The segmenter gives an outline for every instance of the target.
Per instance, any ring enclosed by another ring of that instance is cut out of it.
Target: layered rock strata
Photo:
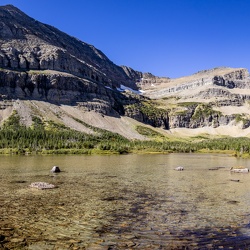
[[[199,72],[191,76],[163,81],[160,85],[156,86],[152,86],[148,87],[144,85],[143,87],[146,95],[152,98],[162,98],[173,95],[178,95],[187,96],[192,93],[196,90],[206,87],[217,87],[215,86],[224,87],[230,89],[236,88],[243,89],[250,89],[250,82],[248,70],[242,68],[238,69],[228,68],[215,68],[217,69],[208,70]]]

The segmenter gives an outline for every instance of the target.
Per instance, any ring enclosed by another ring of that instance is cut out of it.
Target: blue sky
[[[70,0],[8,0],[0,0],[0,5],[13,4],[27,14],[41,22],[49,24],[83,41],[93,45],[105,53],[115,64],[129,66],[138,71],[149,72],[158,76],[167,76],[173,78],[189,75],[201,70],[222,66],[250,68],[250,0]]]

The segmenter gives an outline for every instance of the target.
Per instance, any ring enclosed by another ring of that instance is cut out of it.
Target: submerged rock
[[[56,173],[57,173],[61,172],[60,168],[57,166],[53,166],[53,169],[52,167],[51,172]]]
[[[240,182],[240,180],[238,179],[232,179],[229,181]]]
[[[40,189],[42,190],[45,189],[52,189],[57,187],[55,185],[44,182],[33,182],[35,183],[30,183],[32,184],[28,187]]]
[[[231,167],[230,171],[236,173],[248,173],[249,171],[249,169],[245,167],[241,166],[237,166],[235,167]]]
[[[183,168],[185,167],[179,166],[174,169],[178,171],[183,171],[185,169]]]

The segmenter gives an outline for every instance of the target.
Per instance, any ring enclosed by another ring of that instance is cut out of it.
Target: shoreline
[[[229,156],[240,158],[244,158],[245,159],[250,158],[250,155],[246,153],[239,153],[234,150],[216,150],[202,149],[195,151],[189,152],[185,152],[169,150],[155,150],[151,149],[136,150],[132,150],[128,152],[123,152],[108,150],[88,149],[90,150],[82,149],[68,149],[48,150],[44,150],[37,152],[31,152],[23,150],[24,151],[19,151],[15,149],[0,149],[0,155],[23,155],[27,156],[42,155],[90,155],[88,156],[95,155],[119,155],[140,154],[170,154],[174,153],[193,154],[225,154]]]

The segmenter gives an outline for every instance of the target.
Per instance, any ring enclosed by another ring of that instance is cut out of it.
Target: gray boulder
[[[57,173],[61,172],[60,168],[57,166],[53,166],[51,170],[52,173]]]

